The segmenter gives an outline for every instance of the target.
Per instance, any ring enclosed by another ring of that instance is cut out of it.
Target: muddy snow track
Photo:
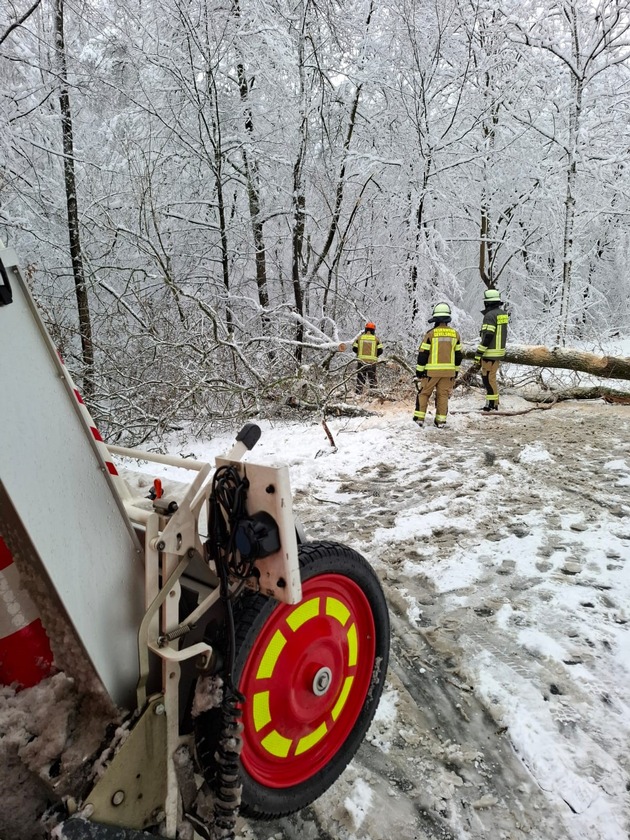
[[[392,618],[392,657],[383,705],[393,704],[394,714],[377,719],[353,763],[331,791],[298,816],[250,828],[256,838],[444,838],[627,838],[629,777],[627,688],[611,656],[622,655],[621,635],[628,620],[620,574],[627,585],[630,559],[630,412],[626,407],[575,403],[519,416],[482,417],[456,402],[447,430],[415,429],[399,408],[384,410],[377,419],[338,424],[333,430],[338,451],[329,455],[315,489],[297,493],[297,503],[311,539],[337,535],[369,556],[382,579]],[[344,435],[365,435],[365,462],[351,475],[343,467]],[[523,731],[515,724],[510,705],[522,707]],[[341,464],[337,474],[329,467],[332,458]],[[522,737],[528,726],[537,738]]]

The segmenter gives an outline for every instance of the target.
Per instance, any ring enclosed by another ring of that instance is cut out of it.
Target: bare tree
[[[58,95],[61,120],[64,180],[70,253],[77,305],[83,365],[82,378],[83,398],[90,403],[94,393],[94,350],[90,310],[81,243],[80,223],[74,161],[73,125],[69,91],[66,52],[64,36],[64,0],[55,0],[54,5],[55,43],[58,68],[59,88]]]
[[[626,0],[602,0],[596,4],[580,0],[561,0],[551,9],[538,9],[526,24],[512,19],[516,31],[523,44],[530,48],[548,53],[560,62],[569,77],[570,95],[568,100],[567,133],[564,148],[566,165],[564,174],[565,179],[564,216],[562,243],[562,271],[560,301],[560,313],[556,341],[562,344],[566,341],[571,305],[571,294],[575,260],[575,243],[576,197],[579,167],[583,152],[580,134],[583,123],[583,104],[585,90],[600,74],[614,66],[624,65],[630,57],[630,2]]]

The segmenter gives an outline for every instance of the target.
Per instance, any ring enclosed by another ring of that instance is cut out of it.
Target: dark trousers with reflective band
[[[455,375],[452,376],[428,377],[421,379],[422,386],[420,391],[417,395],[416,402],[416,409],[414,412],[414,419],[419,419],[424,420],[431,395],[435,389],[436,395],[436,413],[435,418],[436,422],[445,422],[448,412],[448,402],[454,385]]]
[[[481,359],[481,374],[483,383],[486,390],[486,400],[498,405],[499,397],[497,382],[497,374],[500,367],[500,359],[489,359],[491,360]]]
[[[363,387],[367,385],[372,388],[377,388],[377,383],[376,364],[369,363],[358,361],[357,368],[356,393],[361,393]]]

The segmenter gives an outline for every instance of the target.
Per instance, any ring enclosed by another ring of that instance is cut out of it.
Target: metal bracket
[[[266,557],[255,560],[259,577],[248,580],[247,585],[270,597],[289,604],[298,604],[302,596],[295,521],[293,516],[288,467],[284,466],[273,466],[234,460],[228,457],[216,457],[217,468],[228,465],[238,470],[240,475],[247,478],[249,482],[246,506],[249,516],[262,512],[269,514],[275,521],[278,527],[280,536],[280,549]]]
[[[164,819],[164,804],[166,795],[167,723],[163,696],[158,696],[152,699],[84,803],[81,814],[94,821],[138,830],[157,825]]]

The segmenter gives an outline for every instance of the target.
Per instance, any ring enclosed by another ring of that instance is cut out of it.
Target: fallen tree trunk
[[[628,393],[601,386],[594,386],[592,387],[574,387],[546,392],[529,393],[525,392],[519,392],[519,396],[530,402],[534,402],[541,405],[550,403],[554,404],[558,402],[572,400],[589,400],[602,399],[606,402],[613,404],[623,404],[630,405],[630,394]]]
[[[544,346],[509,345],[503,361],[515,364],[547,368],[559,368],[588,373],[603,378],[630,380],[630,358],[625,357],[602,356],[570,348],[548,348]],[[475,350],[463,350],[463,356],[467,359],[474,359]]]

